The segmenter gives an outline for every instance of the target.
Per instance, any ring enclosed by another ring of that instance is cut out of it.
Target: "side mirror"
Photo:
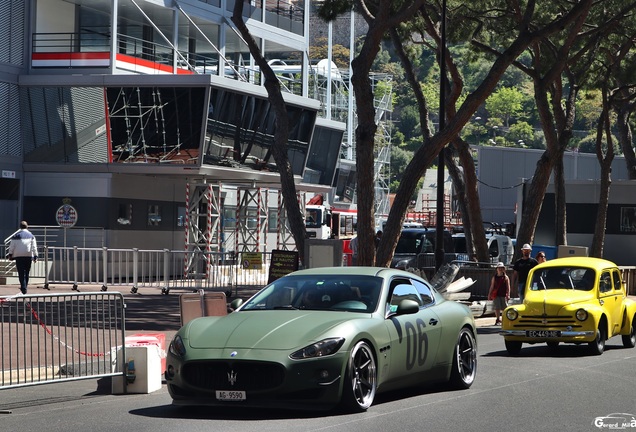
[[[243,303],[243,299],[239,298],[235,298],[230,304],[230,307],[232,311],[233,311],[240,307]]]
[[[396,313],[398,315],[413,314],[418,312],[419,310],[419,305],[416,301],[407,299],[401,301],[398,305],[398,307]]]

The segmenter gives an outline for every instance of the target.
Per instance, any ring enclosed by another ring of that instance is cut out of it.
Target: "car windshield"
[[[543,269],[538,269],[534,271],[532,281],[529,289],[535,291],[537,290],[570,289],[585,291],[590,291],[594,286],[596,279],[596,274],[593,269],[578,267],[565,266],[561,267],[554,267]]]
[[[244,311],[253,310],[294,310],[298,309],[313,310],[332,310],[339,311],[372,312],[377,308],[382,283],[382,279],[374,276],[364,276],[354,275],[350,276],[312,275],[295,276],[291,275],[279,279],[264,288],[249,300],[240,310]]]
[[[395,250],[395,254],[408,254],[429,253],[434,251],[434,242],[427,238],[424,232],[417,232],[403,231],[399,239]],[[436,234],[432,231],[431,238]]]

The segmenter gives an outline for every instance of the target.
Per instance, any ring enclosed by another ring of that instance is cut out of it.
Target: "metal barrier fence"
[[[160,289],[164,295],[175,289],[182,289],[196,291],[203,289],[230,291],[243,287],[261,287],[267,284],[271,252],[249,253],[249,261],[244,258],[245,254],[191,251],[123,249],[64,247],[46,247],[42,267],[33,269],[31,276],[38,277],[40,270],[45,280],[45,289],[51,284],[71,284],[76,291],[79,285],[101,285],[101,290],[106,291],[109,286],[132,286],[131,292],[135,293],[141,287],[155,287]]]
[[[116,370],[115,357],[118,348],[125,359],[125,322],[123,297],[121,293],[99,293],[76,293],[31,295],[0,297],[0,360],[2,368],[0,379],[0,389],[4,389],[49,383],[112,376],[124,376],[124,370]]]

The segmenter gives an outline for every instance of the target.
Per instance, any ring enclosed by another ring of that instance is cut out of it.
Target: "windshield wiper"
[[[299,308],[292,306],[294,305],[288,304],[290,305],[279,306],[273,307],[273,310],[296,310]]]

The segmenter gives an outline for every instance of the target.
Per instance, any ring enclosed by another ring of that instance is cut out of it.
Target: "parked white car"
[[[511,264],[514,254],[514,245],[512,239],[507,236],[499,234],[488,234],[486,235],[490,259],[492,263],[502,262],[506,265]],[[459,258],[462,259],[469,260],[468,253],[466,247],[465,233],[453,234],[454,249],[456,254],[465,254],[465,256]]]

